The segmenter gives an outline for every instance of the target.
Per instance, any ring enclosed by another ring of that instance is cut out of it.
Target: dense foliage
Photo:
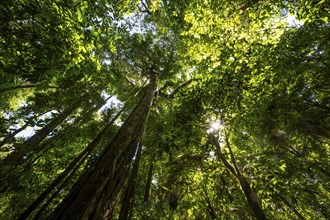
[[[137,1],[75,0],[7,0],[0,9],[0,219],[324,219],[330,219],[330,24],[330,4],[328,0],[280,1],[246,0],[235,1],[215,0],[145,0]]]

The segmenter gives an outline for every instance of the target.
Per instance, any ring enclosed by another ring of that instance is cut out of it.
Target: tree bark
[[[57,188],[60,183],[71,173],[78,169],[80,167],[76,164],[80,164],[80,162],[85,160],[90,153],[96,148],[101,140],[106,136],[114,122],[119,117],[122,112],[122,109],[121,111],[116,114],[116,115],[102,130],[90,144],[72,161],[69,165],[47,188],[43,193],[39,195],[37,199],[24,211],[18,219],[25,219],[35,210],[36,210],[43,200],[56,188]]]
[[[145,190],[144,197],[144,202],[148,202],[149,200],[151,190],[151,186],[153,173],[154,166],[153,161],[150,161],[150,164],[148,174]]]
[[[51,148],[52,143],[54,143],[54,142],[62,137],[67,134],[76,127],[77,127],[81,124],[85,123],[88,119],[91,114],[102,107],[112,96],[111,96],[106,99],[105,100],[98,103],[93,107],[86,112],[86,113],[75,120],[74,123],[69,125],[60,131],[50,138],[40,144],[34,153],[36,154],[32,161],[29,161],[30,165],[33,163]],[[25,160],[26,161],[32,157],[30,157]],[[119,114],[121,114],[121,110]]]
[[[140,160],[141,158],[142,144],[139,144],[138,150],[136,156],[128,183],[127,184],[127,188],[123,199],[120,213],[119,218],[119,220],[127,220],[131,219],[132,213],[132,207],[134,198],[133,197],[136,186],[137,179],[139,167]]]
[[[66,177],[69,175],[71,176],[80,166],[90,153],[97,147],[99,143],[108,133],[110,129],[121,114],[129,105],[132,100],[140,91],[138,91],[133,97],[125,103],[125,105],[113,118],[100,132],[92,142],[86,147],[84,151],[79,154],[70,164],[52,183],[26,210],[18,219],[24,219],[28,217],[34,210],[36,210],[41,203],[46,197],[50,195],[55,188],[57,190],[53,194],[38,212],[34,219],[39,219],[43,212],[56,196],[65,186],[64,182],[67,182],[70,177]],[[87,117],[94,112],[102,107],[109,99],[114,96],[111,96],[99,103],[94,107],[89,110],[84,116],[80,117],[77,122],[85,122]],[[62,183],[59,187],[59,185],[62,181]]]
[[[126,173],[136,151],[136,147],[144,133],[146,124],[151,106],[153,101],[154,93],[156,87],[155,76],[152,76],[149,85],[145,88],[145,92],[136,107],[111,141],[100,158],[90,170],[78,181],[69,194],[55,210],[51,219],[71,219],[104,219],[107,210],[116,197],[122,184],[126,177],[124,174]]]

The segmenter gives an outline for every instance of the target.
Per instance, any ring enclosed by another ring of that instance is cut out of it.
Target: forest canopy
[[[227,1],[223,0],[19,0],[6,0],[0,11],[0,219],[122,219],[259,219],[330,219],[330,2],[326,0],[279,1],[253,0]]]

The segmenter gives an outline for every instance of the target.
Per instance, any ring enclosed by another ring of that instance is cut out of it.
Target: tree
[[[189,1],[154,0],[128,1],[11,1],[2,6],[0,13],[0,91],[2,98],[0,102],[1,187],[0,216],[7,219],[88,219],[311,219],[329,219],[330,182],[328,149],[329,143],[329,67],[330,35],[328,5],[326,1],[206,1],[197,0]],[[36,131],[26,136],[26,129]]]

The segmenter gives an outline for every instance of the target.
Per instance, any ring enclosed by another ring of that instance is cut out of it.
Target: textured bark
[[[94,150],[101,140],[105,138],[114,123],[125,109],[127,108],[132,100],[140,91],[138,91],[131,99],[127,101],[125,105],[101,131],[91,143],[86,147],[84,151],[79,154],[69,165],[52,183],[28,208],[24,213],[22,213],[19,219],[24,219],[28,217],[32,212],[36,210],[43,200],[50,195],[52,191],[56,190],[34,217],[34,219],[39,219],[44,211],[57,195],[66,185],[72,174],[77,171],[77,170],[92,151]],[[113,97],[112,95],[106,99],[98,104],[77,120],[77,123],[81,122],[85,122],[87,117],[94,112],[102,107],[109,99]],[[65,134],[67,131],[65,129]]]
[[[134,198],[133,197],[136,186],[137,179],[139,167],[139,165],[141,157],[142,145],[140,144],[138,149],[131,173],[130,177],[128,181],[127,186],[123,199],[120,213],[119,218],[119,220],[127,220],[131,219],[132,213],[132,207]]]
[[[18,219],[25,219],[35,210],[36,210],[43,200],[49,195],[50,195],[53,190],[58,187],[59,184],[71,173],[76,171],[79,167],[82,161],[84,161],[87,157],[98,145],[100,141],[104,139],[104,138],[108,133],[114,122],[119,117],[122,112],[123,111],[119,111],[116,115],[101,131],[91,143],[72,161],[69,165],[47,188],[43,193],[39,195],[37,199],[24,211]],[[59,191],[58,188],[57,191]]]
[[[144,202],[148,202],[149,200],[151,190],[151,186],[153,173],[154,166],[153,161],[150,162],[150,166],[149,168],[147,180],[145,189],[144,198]]]
[[[126,177],[129,166],[136,151],[136,147],[144,133],[147,119],[153,99],[155,88],[155,78],[152,78],[137,106],[136,107],[111,141],[100,158],[95,164],[75,185],[69,194],[56,209],[53,214],[52,219],[103,219],[109,209],[110,204],[112,204],[116,197],[122,184]]]
[[[87,112],[75,120],[73,124],[69,125],[53,136],[45,141],[42,142],[34,152],[34,154],[29,157],[25,158],[24,162],[25,163],[15,169],[19,169],[19,174],[16,175],[16,180],[20,178],[24,172],[25,172],[31,168],[32,164],[40,158],[46,152],[52,147],[52,143],[59,139],[65,135],[67,135],[70,131],[74,129],[81,124],[85,123],[90,117],[93,113],[99,109],[110,99],[116,94],[115,92],[115,94],[97,103],[94,107],[90,108]],[[8,172],[1,173],[1,181],[2,181],[0,189],[0,194],[10,188],[7,180],[8,176],[12,170],[8,170]],[[117,114],[114,118],[110,124],[113,124],[113,121],[117,119],[123,110],[127,106],[125,105],[121,111],[117,113]],[[129,100],[127,103],[131,102]]]
[[[101,198],[101,202],[97,202],[97,211],[93,213],[93,215],[92,219],[112,219],[112,214],[117,204],[118,200],[118,193],[122,191],[122,187],[126,178],[128,175],[130,166],[129,162],[133,159],[135,150],[137,149],[133,148],[132,147],[133,150],[126,156],[125,160],[121,161],[121,163],[120,164],[117,160],[116,166],[113,166],[111,177],[112,181],[108,182],[107,186],[103,192]],[[118,168],[116,172],[116,167]]]

